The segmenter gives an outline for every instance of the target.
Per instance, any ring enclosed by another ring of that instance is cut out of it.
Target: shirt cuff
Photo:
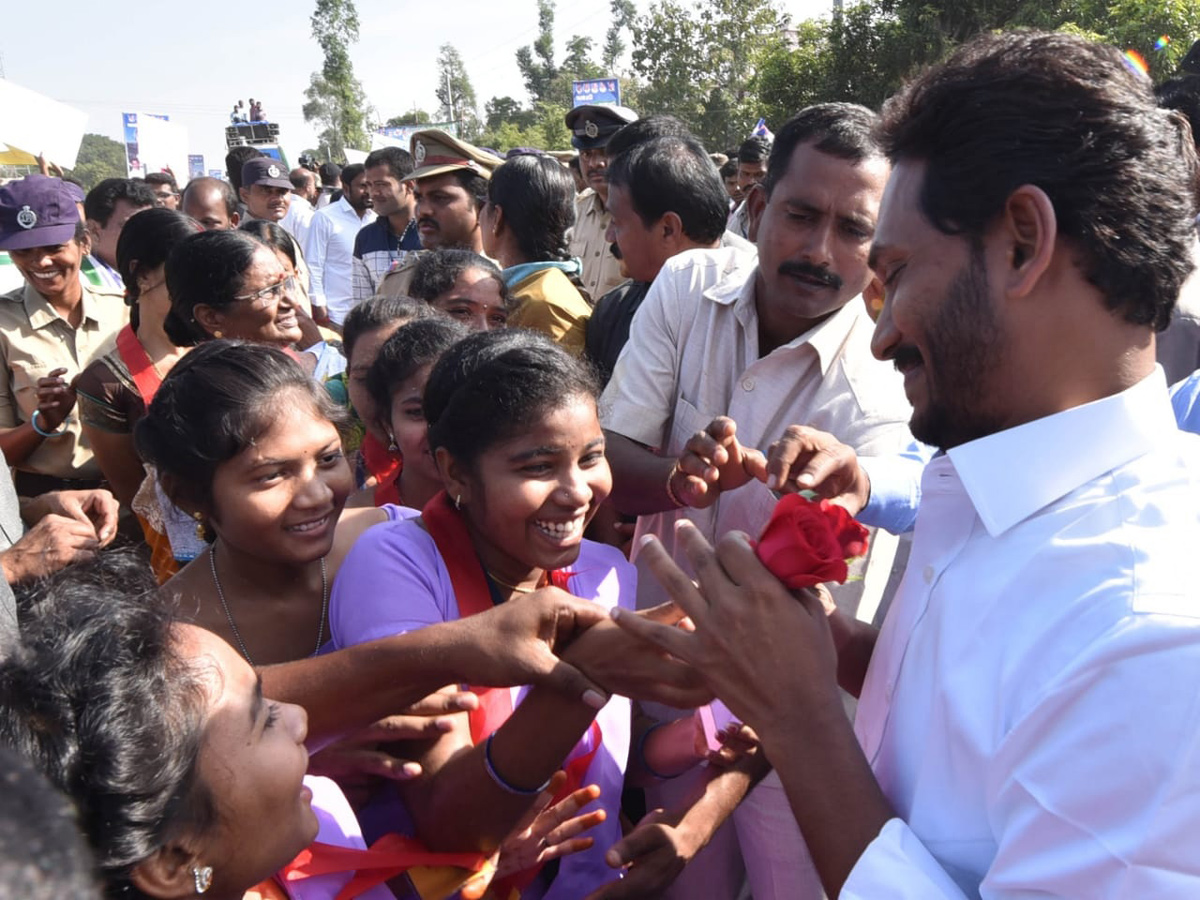
[[[856,517],[862,524],[883,529],[897,535],[909,532],[914,527],[921,496],[921,478],[925,465],[925,460],[907,454],[887,457],[860,457],[859,464],[870,480],[870,497],[866,505]]]
[[[915,834],[903,820],[894,817],[888,821],[855,864],[839,895],[839,900],[938,900],[966,900],[967,896],[938,863]]]

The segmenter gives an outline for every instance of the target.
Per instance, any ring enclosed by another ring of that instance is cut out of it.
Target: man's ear
[[[236,230],[240,224],[241,220],[240,212],[235,210],[230,216],[231,230]]]
[[[96,220],[88,218],[85,223],[85,228],[89,241],[89,247],[94,242],[104,227]]]
[[[130,874],[130,879],[138,890],[147,896],[164,900],[197,896],[197,877],[193,869],[207,865],[193,851],[181,845],[175,844],[157,849],[151,856],[134,866]]]
[[[249,189],[246,187],[242,187],[238,189],[238,193],[241,200],[244,204],[248,202],[249,194]]]
[[[873,321],[877,321],[884,305],[885,291],[881,282],[877,277],[873,277],[863,291],[862,296],[867,308],[868,313]]]
[[[751,243],[755,243],[757,239],[757,234],[761,218],[765,208],[767,200],[765,188],[760,184],[755,184],[750,189],[744,201],[747,205],[748,221],[748,239]]]
[[[686,239],[681,218],[677,213],[669,211],[663,214],[657,223],[656,230],[662,241],[673,247],[679,247]]]
[[[997,227],[1004,238],[1007,258],[1005,282],[1007,294],[1012,297],[1024,297],[1030,294],[1051,264],[1057,243],[1057,220],[1052,202],[1042,189],[1033,185],[1021,185],[1008,196]]]

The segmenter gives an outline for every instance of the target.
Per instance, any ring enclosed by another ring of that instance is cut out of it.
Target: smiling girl
[[[447,350],[430,373],[424,399],[429,445],[446,490],[426,504],[421,519],[384,524],[365,533],[350,554],[335,586],[330,619],[336,646],[343,647],[476,614],[503,603],[519,603],[530,593],[550,583],[607,607],[633,605],[635,571],[614,548],[583,540],[584,528],[612,487],[590,374],[567,354],[540,335],[516,330],[475,333]],[[617,876],[604,862],[603,853],[619,836],[618,809],[629,745],[630,701],[614,696],[600,712],[576,700],[540,688],[483,690],[479,711],[457,717],[453,730],[417,752],[424,775],[399,787],[419,837],[433,850],[493,848],[527,809],[542,785],[560,767],[573,775],[568,787],[597,783],[608,820],[595,829],[596,848],[563,860],[557,875],[531,869],[518,883],[527,897],[579,898]],[[598,625],[572,643],[563,656],[605,684],[596,672],[620,657],[610,629]]]

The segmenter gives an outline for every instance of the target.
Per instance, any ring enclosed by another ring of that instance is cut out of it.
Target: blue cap
[[[74,237],[80,218],[75,199],[67,183],[58,178],[40,175],[29,175],[22,179],[11,181],[0,188],[0,250],[16,250],[44,246],[53,246],[66,243]]]
[[[292,186],[288,176],[288,171],[284,169],[281,162],[269,156],[263,156],[248,160],[244,163],[242,171],[242,187],[249,187],[255,185],[263,185],[291,190]]]

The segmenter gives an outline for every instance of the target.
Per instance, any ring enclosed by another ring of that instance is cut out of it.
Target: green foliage
[[[715,149],[735,146],[745,138],[761,114],[754,82],[760,63],[783,50],[788,19],[772,0],[747,0],[733,5],[715,0],[698,0],[689,8],[678,0],[657,0],[644,15],[636,18],[632,27],[634,42],[632,64],[641,81],[639,113],[672,113],[687,122],[705,143]]]
[[[122,143],[106,136],[88,133],[83,136],[75,167],[66,173],[79,181],[88,191],[105,178],[125,178],[127,173],[127,164],[125,147]]]
[[[310,21],[313,36],[324,54],[323,70],[312,74],[309,87],[305,91],[306,102],[302,109],[305,120],[318,124],[321,144],[329,158],[344,158],[345,147],[364,149],[369,146],[366,118],[366,97],[361,85],[355,77],[349,54],[349,45],[357,41],[359,24],[353,0],[318,0]]]
[[[459,52],[453,45],[446,43],[440,47],[437,61],[438,69],[438,80],[435,92],[440,105],[439,111],[440,121],[455,121],[459,127],[459,133],[465,140],[473,142],[481,131],[476,95]]]
[[[605,71],[601,74],[608,75],[616,73],[618,63],[626,50],[626,45],[621,32],[631,30],[637,13],[633,0],[610,0],[611,23],[607,33],[602,55],[602,67]]]
[[[410,112],[392,117],[385,122],[385,127],[400,127],[432,124],[434,120],[429,113],[421,109],[415,109]]]

